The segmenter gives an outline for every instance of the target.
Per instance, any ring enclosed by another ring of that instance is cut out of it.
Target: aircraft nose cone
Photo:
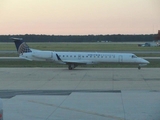
[[[151,63],[150,62],[144,59],[143,58],[143,63],[147,64]]]
[[[137,62],[139,62],[141,64],[149,64],[150,62],[142,58],[139,58]]]

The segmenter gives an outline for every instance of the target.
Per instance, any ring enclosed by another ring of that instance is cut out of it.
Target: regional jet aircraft
[[[91,52],[66,52],[48,51],[43,51],[34,49],[30,49],[28,45],[24,42],[22,38],[11,38],[14,40],[16,48],[20,58],[32,61],[51,61],[59,63],[68,65],[68,69],[71,70],[78,66],[79,65],[93,64],[102,63],[126,63],[137,64],[139,69],[143,66],[147,65],[149,62],[146,60],[135,55],[131,53],[109,53]]]

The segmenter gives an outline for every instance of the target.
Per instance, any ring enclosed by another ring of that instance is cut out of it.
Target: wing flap
[[[81,60],[75,61],[77,60],[62,60],[62,62],[64,62],[66,64],[80,64],[78,65],[82,64],[80,65],[93,64],[97,64],[97,62],[95,62],[87,60],[85,61]]]
[[[63,62],[67,64],[87,64],[87,62],[83,61],[70,60],[60,60]]]

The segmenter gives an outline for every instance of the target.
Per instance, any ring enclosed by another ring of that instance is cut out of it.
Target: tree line
[[[12,42],[11,37],[22,38],[26,42],[144,42],[153,41],[155,38],[156,34],[152,34],[138,35],[123,35],[119,34],[115,35],[38,35],[26,34],[24,35],[0,35],[0,42]]]

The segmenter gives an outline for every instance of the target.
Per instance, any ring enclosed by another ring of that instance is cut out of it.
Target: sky
[[[0,35],[33,34],[59,35],[98,35],[103,34],[101,35],[112,34],[157,34],[158,28],[160,31],[160,0],[0,0]]]

